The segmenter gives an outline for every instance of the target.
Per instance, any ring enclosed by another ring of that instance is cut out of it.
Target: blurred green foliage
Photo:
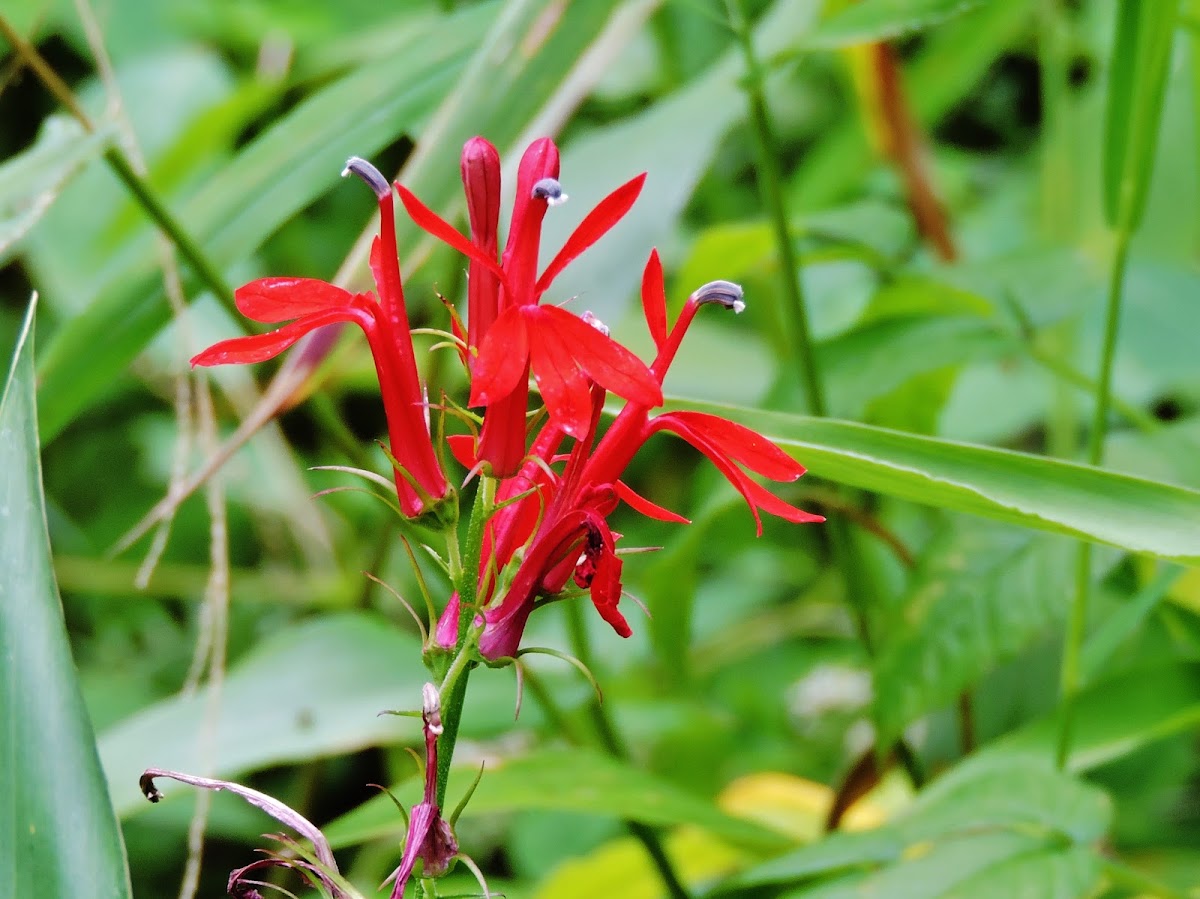
[[[406,804],[420,794],[407,748],[420,740],[415,720],[374,713],[414,704],[424,677],[413,620],[366,569],[412,600],[418,585],[387,508],[357,493],[312,494],[351,480],[309,466],[353,464],[385,429],[364,344],[347,340],[320,369],[314,394],[257,434],[223,468],[231,567],[228,670],[216,713],[202,691],[181,694],[205,620],[211,519],[201,490],[180,505],[160,565],[143,589],[134,584],[149,538],[115,554],[112,548],[208,450],[176,401],[176,378],[197,349],[244,330],[183,266],[187,323],[172,320],[153,221],[101,159],[113,147],[145,160],[146,181],[231,285],[268,273],[361,279],[371,207],[337,177],[347,155],[369,156],[447,215],[462,217],[457,154],[465,137],[482,132],[513,162],[530,136],[558,135],[570,204],[547,219],[547,242],[556,246],[596,199],[640,170],[650,175],[635,211],[560,279],[556,301],[576,295],[643,357],[650,348],[635,295],[647,252],[660,247],[673,310],[697,284],[719,276],[744,283],[748,313],[699,320],[666,387],[684,402],[718,404],[779,441],[812,471],[783,495],[846,525],[840,549],[829,528],[769,522],[761,539],[726,484],[676,441],[653,442],[628,475],[635,490],[694,519],[688,528],[619,515],[625,545],[663,548],[625,558],[626,586],[651,612],[623,642],[592,620],[595,673],[631,752],[624,763],[566,743],[562,724],[526,691],[517,721],[512,670],[474,676],[450,795],[456,802],[484,759],[490,770],[459,828],[460,843],[508,897],[664,896],[655,872],[617,826],[625,818],[665,828],[669,852],[698,894],[785,896],[1181,896],[1200,885],[1197,725],[1200,720],[1200,308],[1197,101],[1200,91],[1200,3],[1077,0],[748,2],[799,272],[785,272],[759,189],[742,59],[721,0],[415,0],[398,4],[265,0],[16,0],[0,12],[77,94],[98,128],[88,136],[5,43],[0,51],[0,345],[15,348],[31,292],[38,291],[36,359],[46,515],[67,632],[139,899],[175,895],[184,866],[191,802],[143,803],[135,779],[146,765],[215,770],[277,795],[329,829],[350,878],[367,896],[396,864],[402,820],[367,784],[394,783]],[[1053,771],[1063,630],[1072,601],[1070,542],[1096,540],[1073,748],[1065,773]],[[437,294],[463,296],[463,264],[401,221],[401,264],[415,324],[444,325]],[[1103,472],[1081,466],[1095,401],[1113,245],[1130,238]],[[228,869],[249,862],[266,820],[222,794],[213,803],[199,895],[220,895]],[[51,789],[72,758],[93,756],[63,652],[39,689],[45,706],[61,705],[75,742],[20,771]],[[808,418],[783,286],[800,276],[831,421]],[[33,599],[54,611],[54,588],[15,547],[42,534],[39,515],[15,521],[3,505],[5,564],[34,584],[0,592],[6,611]],[[589,734],[591,690],[574,669],[543,656],[528,666],[576,732]],[[227,437],[259,399],[272,371],[213,370],[219,437]],[[957,258],[945,260],[913,218],[915,165],[936,199]],[[54,641],[57,615],[0,616],[0,638]],[[532,619],[529,642],[568,650],[569,622],[561,603]],[[820,836],[831,802],[870,791],[843,821],[876,829]],[[886,100],[876,41],[889,40],[903,101]],[[424,373],[436,388],[462,386],[447,355],[429,353]],[[916,155],[884,152],[902,101]],[[26,354],[0,414],[2,427],[34,379]],[[900,737],[931,785],[915,790],[891,752]],[[84,777],[79,807],[103,812],[104,784]],[[11,741],[39,725],[16,714],[4,719]],[[423,565],[439,602],[446,587]]]

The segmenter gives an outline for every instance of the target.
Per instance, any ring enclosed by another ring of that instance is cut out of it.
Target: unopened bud
[[[544,178],[535,183],[532,190],[532,197],[546,200],[548,206],[553,207],[565,203],[568,199],[568,195],[563,192],[561,184],[555,178]]]
[[[343,177],[354,174],[364,181],[374,192],[378,199],[382,200],[388,197],[392,191],[392,185],[371,163],[359,157],[355,156],[349,158],[342,172]]]
[[[745,310],[745,303],[743,299],[743,291],[740,285],[726,280],[717,280],[707,283],[699,288],[691,295],[691,299],[698,304],[716,303],[739,314]]]
[[[437,688],[431,683],[426,683],[423,688],[423,718],[430,732],[437,735],[441,735],[443,728],[440,713],[440,698]]]
[[[610,336],[610,329],[597,317],[589,310],[582,313],[581,318],[584,322],[591,326],[606,337]]]

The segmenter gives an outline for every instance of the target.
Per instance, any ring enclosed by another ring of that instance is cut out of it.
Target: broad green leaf
[[[822,22],[805,41],[806,46],[814,48],[834,48],[894,38],[927,28],[979,6],[985,0],[862,0],[851,4]]]
[[[1105,214],[1110,227],[1130,234],[1137,229],[1144,210],[1148,186],[1153,170],[1173,39],[1177,21],[1178,0],[1160,0],[1150,3],[1139,0],[1120,0],[1115,21],[1115,32],[1110,66],[1105,131],[1104,160],[1104,190]]]
[[[730,417],[757,429],[785,448],[817,476],[867,490],[957,512],[966,512],[1006,523],[1088,539],[1181,562],[1200,562],[1200,492],[1051,458],[898,432],[849,422],[691,402],[672,404]]]
[[[828,885],[822,884],[785,893],[786,899],[858,899],[864,895],[885,896],[889,899],[975,899],[982,896],[1010,899],[1015,896],[1036,896],[1040,899],[1078,899],[1092,895],[1100,879],[1102,861],[1096,852],[1080,846],[1059,848],[1018,833],[984,833],[954,839],[877,873],[846,876]]]
[[[101,155],[108,146],[110,134],[105,130],[87,135],[74,120],[65,116],[51,116],[43,123],[37,140],[29,149],[4,161],[0,166],[0,265],[8,259],[14,246],[33,226],[54,201],[66,182],[87,163]]]
[[[881,745],[891,745],[907,725],[928,712],[948,704],[995,665],[1014,654],[1066,612],[1066,543],[977,522],[956,522],[927,548],[910,582],[900,620],[888,628],[875,664],[875,717]]]
[[[1111,813],[1109,800],[1102,791],[1055,771],[1035,760],[994,758],[985,763],[967,762],[930,785],[900,818],[870,831],[837,833],[740,874],[722,887],[723,891],[767,884],[785,884],[863,866],[881,865],[878,875],[868,875],[861,883],[881,883],[877,896],[940,896],[944,893],[931,889],[937,881],[943,891],[972,875],[975,870],[955,870],[953,861],[979,851],[990,858],[988,864],[1058,845],[1088,845],[1099,839],[1107,829]],[[851,885],[836,881],[811,895],[838,896]],[[897,892],[908,879],[922,881],[927,892]],[[991,858],[989,846],[1008,845],[1012,850]],[[922,862],[932,856],[943,857],[941,862],[927,866]],[[998,843],[974,843],[981,837]]]
[[[727,815],[710,802],[687,793],[657,777],[586,749],[541,750],[486,767],[480,783],[463,814],[470,816],[525,810],[560,810],[626,818],[658,826],[693,824],[735,843],[766,849],[779,849],[788,839],[753,822]],[[403,835],[404,826],[387,795],[370,800],[324,829],[333,846],[347,846],[382,837]],[[451,780],[451,796],[457,795],[473,780],[477,770],[458,770]]]
[[[450,86],[486,22],[476,13],[464,13],[453,28],[413,34],[407,52],[360,68],[310,97],[239,153],[238,157],[181,204],[175,204],[176,214],[219,266],[224,267],[246,258],[289,217],[336,184],[339,172],[349,155],[372,155],[423,118]],[[58,331],[40,365],[43,439],[52,440],[76,414],[111,388],[112,381],[170,319],[152,251],[137,253],[130,269],[116,274],[92,305]]]
[[[1036,896],[1040,899],[1077,899],[1093,895],[1101,877],[1103,861],[1099,854],[1085,847],[1073,846],[1066,849],[1051,848],[1015,857],[985,869],[942,894],[942,899],[1010,899],[1017,896]]]
[[[0,568],[0,657],[4,663],[0,686],[0,843],[0,896],[88,896],[117,899],[131,895],[123,845],[96,753],[95,741],[78,685],[52,567],[43,500],[34,392],[33,337],[34,303],[30,304],[0,401],[0,557],[7,561]]]
[[[1017,348],[1016,342],[997,327],[996,322],[976,316],[929,315],[906,317],[876,318],[820,345],[815,353],[826,378],[830,407],[836,415],[857,419],[866,404],[916,377],[942,368],[955,367],[1000,356]]]
[[[230,778],[271,765],[294,762],[353,751],[367,746],[413,742],[419,738],[419,719],[378,714],[382,711],[419,708],[422,685],[430,678],[422,665],[420,641],[374,616],[347,613],[317,619],[276,632],[232,667],[225,681],[219,713],[211,737],[216,776]],[[145,709],[102,733],[99,748],[117,812],[123,817],[149,808],[136,784],[142,769],[152,766],[192,772],[203,771],[207,728],[204,693],[173,697]],[[466,733],[477,734],[512,726],[513,690],[511,675],[488,670],[473,677],[464,718]]]

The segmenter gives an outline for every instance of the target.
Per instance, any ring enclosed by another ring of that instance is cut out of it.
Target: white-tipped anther
[[[387,198],[391,194],[392,186],[379,170],[366,160],[356,156],[349,158],[342,172],[342,177],[346,177],[352,174],[363,180],[374,192],[379,200]]]
[[[538,181],[532,189],[532,197],[545,200],[548,206],[553,207],[567,202],[568,196],[563,190],[560,182],[553,178],[545,178]]]
[[[691,299],[698,304],[712,303],[720,305],[739,314],[745,310],[745,304],[743,297],[743,291],[740,285],[726,280],[716,280],[703,285],[692,294]]]

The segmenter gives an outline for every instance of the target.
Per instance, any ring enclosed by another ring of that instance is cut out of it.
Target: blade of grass
[[[0,894],[8,896],[107,896],[124,899],[131,893],[121,834],[116,823],[77,678],[53,573],[43,497],[34,390],[33,339],[34,303],[30,303],[0,400],[0,508],[6,524],[0,530],[0,554],[8,562],[0,568],[0,658],[5,659],[5,675],[0,680],[0,843]]]

